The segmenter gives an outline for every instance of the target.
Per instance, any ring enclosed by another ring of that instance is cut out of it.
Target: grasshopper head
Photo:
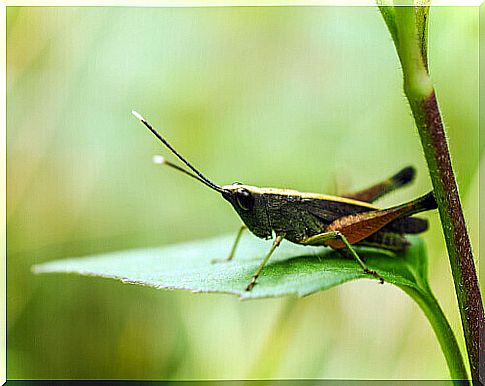
[[[266,202],[262,193],[258,191],[257,187],[237,183],[230,185],[222,186],[222,196],[228,201],[229,201],[250,231],[260,238],[271,238],[272,232],[266,210]]]

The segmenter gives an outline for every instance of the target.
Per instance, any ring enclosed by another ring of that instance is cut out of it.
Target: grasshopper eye
[[[251,210],[254,205],[254,198],[250,192],[246,189],[242,188],[240,188],[236,190],[236,196],[237,202],[240,207],[245,210]]]

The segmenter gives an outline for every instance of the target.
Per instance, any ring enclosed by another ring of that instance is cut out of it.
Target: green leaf
[[[242,239],[233,262],[212,263],[212,259],[223,259],[229,252],[234,235],[212,239],[188,242],[159,248],[141,249],[116,252],[95,256],[54,261],[35,266],[34,271],[38,273],[55,272],[71,273],[117,279],[127,283],[144,285],[159,288],[191,290],[197,292],[214,292],[234,294],[244,298],[274,297],[292,294],[302,296],[330,288],[348,281],[358,279],[376,280],[364,272],[354,260],[344,258],[339,254],[327,248],[298,246],[284,241],[264,269],[251,293],[244,290],[271,245],[271,241],[264,241],[248,235]],[[359,249],[359,253],[367,259],[367,264],[381,274],[387,282],[401,286],[420,287],[419,283],[426,282],[426,258],[422,241],[418,238],[412,238],[413,245],[405,255],[396,255],[375,249]]]
[[[271,242],[247,236],[242,239],[236,253],[235,259],[230,262],[212,263],[213,259],[225,259],[234,240],[234,235],[210,239],[190,242],[157,248],[139,249],[116,252],[88,257],[59,260],[34,266],[33,271],[37,273],[70,273],[116,279],[126,283],[169,289],[182,289],[197,292],[209,292],[233,294],[245,299],[294,295],[303,296],[356,279],[377,280],[364,272],[354,260],[345,258],[328,248],[303,246],[283,242],[263,270],[256,285],[250,293],[245,288],[270,247]],[[412,246],[405,254],[397,255],[376,249],[358,248],[359,255],[365,258],[369,268],[376,270],[386,281],[399,287],[419,304],[427,316],[440,342],[453,378],[465,380],[467,376],[454,334],[430,289],[427,280],[427,259],[424,244],[419,237],[411,237]]]

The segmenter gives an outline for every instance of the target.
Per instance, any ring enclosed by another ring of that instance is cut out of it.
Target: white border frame
[[[225,6],[376,6],[376,2],[367,0],[306,0],[302,1],[296,0],[262,0],[258,1],[232,0],[114,0],[46,0],[37,2],[24,0],[9,0],[0,2],[0,25],[4,26],[0,31],[0,47],[2,48],[0,66],[1,75],[0,80],[0,87],[4,92],[0,94],[0,177],[4,183],[0,185],[0,199],[5,203],[1,211],[3,215],[0,227],[2,235],[0,239],[1,252],[0,257],[0,293],[1,297],[0,304],[0,323],[4,328],[4,332],[0,337],[0,381],[2,385],[6,383],[6,349],[7,341],[6,334],[7,308],[6,285],[7,272],[6,265],[6,101],[6,81],[7,77],[6,52],[6,7],[11,6],[115,6],[156,7],[202,7]],[[434,0],[431,6],[471,6],[478,7],[482,4],[483,0]],[[410,5],[410,1],[402,0],[396,0],[397,5]],[[421,1],[416,0],[416,4]]]

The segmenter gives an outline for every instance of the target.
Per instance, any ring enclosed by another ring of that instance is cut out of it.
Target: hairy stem
[[[456,183],[448,151],[448,147],[441,117],[434,92],[429,97],[422,101],[409,100],[418,127],[426,158],[429,167],[444,233],[458,301],[473,380],[479,378],[478,368],[479,362],[480,326],[484,323],[483,307],[473,257],[470,241],[467,232]]]
[[[484,326],[484,313],[471,246],[465,223],[442,120],[435,93],[428,72],[426,54],[427,49],[426,26],[421,25],[427,22],[427,11],[423,13],[414,7],[394,7],[393,22],[396,31],[391,31],[391,35],[396,35],[395,44],[403,68],[404,90],[409,103],[418,129],[438,204],[441,221],[444,233],[458,301],[473,380],[479,378],[480,326]],[[384,18],[389,17],[389,12],[382,14]],[[389,25],[391,21],[385,21]],[[421,24],[417,25],[418,20]]]

